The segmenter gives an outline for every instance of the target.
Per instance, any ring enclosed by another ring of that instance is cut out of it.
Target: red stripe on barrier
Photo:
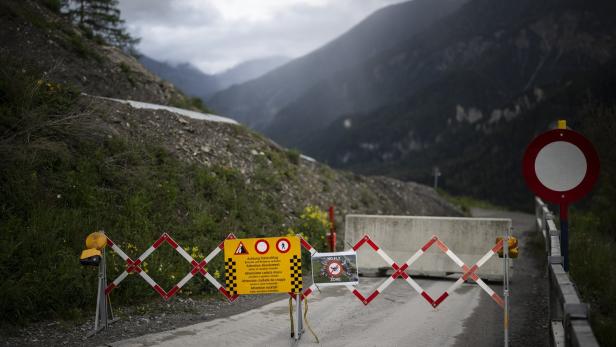
[[[499,296],[497,296],[499,295],[495,293],[493,294],[492,295],[492,299],[502,308],[504,308],[504,303],[503,299]]]
[[[111,239],[107,238],[107,245],[109,245],[111,247],[115,245],[115,244]]]
[[[367,236],[365,236],[357,242],[353,247],[353,250],[356,251],[367,241]]]
[[[109,294],[116,286],[114,283],[110,283],[105,289],[105,294]]]
[[[191,262],[191,263],[193,266],[194,267],[198,267],[201,265],[193,259]]]
[[[438,238],[435,236],[434,236],[421,248],[423,252],[424,252],[431,247],[433,243],[437,241]]]
[[[160,296],[166,300],[167,300],[167,294],[162,287],[161,287],[157,284],[156,283],[153,287],[153,288]]]
[[[394,279],[395,279],[398,277],[402,277],[402,278],[406,279],[409,277],[404,270],[409,267],[408,266],[406,263],[401,266],[403,267],[398,266],[395,262],[392,266],[396,271],[390,276]]]
[[[379,292],[380,291],[376,290],[367,298],[365,298],[356,288],[355,290],[354,288],[353,293],[364,305],[368,305],[377,295],[378,297]]]
[[[166,238],[166,234],[162,234],[157,241],[156,240],[152,246],[155,249],[159,247]]]
[[[366,236],[367,238],[367,243],[376,251],[380,250],[379,249],[379,248],[370,238]]]
[[[300,242],[303,247],[309,251],[313,248],[307,241],[300,237]]]
[[[169,245],[172,245],[170,246],[175,249],[179,246],[178,245],[171,237],[167,235],[167,236],[166,240]]]
[[[440,240],[437,240],[436,242],[438,247],[442,252],[446,253],[448,251],[448,247]]]
[[[176,294],[176,292],[181,288],[176,285],[166,294],[166,298],[167,300]]]
[[[222,287],[218,288],[219,292],[220,292],[231,302],[235,301],[236,300],[238,296],[237,294],[233,296],[232,296],[227,292],[225,288],[221,286]]]
[[[493,252],[496,253],[503,247],[503,240],[501,239],[492,249]]]
[[[352,293],[361,301],[365,303],[366,300],[364,296],[356,289],[354,289]]]
[[[435,309],[441,302],[445,300],[449,295],[447,292],[445,292],[436,300],[435,300],[433,304],[432,304]]]
[[[432,306],[434,304],[434,300],[431,297],[427,292],[423,291],[421,294],[423,298],[424,297]]]
[[[479,267],[475,264],[467,271],[466,271],[462,277],[465,282],[469,277],[470,275],[471,277],[478,268]],[[465,267],[467,267],[466,265]]]
[[[377,290],[376,290],[365,300],[367,301],[363,303],[366,305],[369,304],[374,298],[380,294],[381,293]]]
[[[218,246],[219,249],[223,250],[224,248],[224,241],[222,241]]]

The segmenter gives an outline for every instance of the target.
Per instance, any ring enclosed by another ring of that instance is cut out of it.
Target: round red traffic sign
[[[287,253],[289,250],[291,246],[289,240],[285,238],[281,238],[276,242],[276,246],[277,250],[281,253]]]
[[[523,160],[523,173],[527,184],[536,195],[547,201],[558,204],[565,205],[578,200],[588,193],[598,178],[599,170],[599,161],[597,153],[590,141],[580,134],[574,131],[566,129],[556,129],[545,132],[534,139],[527,148]]]
[[[255,251],[260,254],[264,254],[268,252],[269,248],[269,244],[266,240],[262,239],[259,239],[255,244]]]

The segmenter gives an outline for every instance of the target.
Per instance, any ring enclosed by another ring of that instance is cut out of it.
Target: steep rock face
[[[267,128],[276,115],[299,98],[312,91],[317,84],[326,85],[331,78],[340,71],[359,65],[383,51],[416,35],[434,22],[458,8],[465,0],[417,0],[395,5],[379,10],[346,33],[323,47],[305,56],[292,61],[259,78],[218,93],[208,102],[222,113],[254,128],[261,129]],[[332,90],[319,87],[317,91],[326,95],[330,92],[334,92],[333,98],[344,92],[344,88]],[[333,108],[337,104],[326,98],[317,102],[325,102]]]
[[[288,121],[265,132],[285,145],[299,148],[333,165],[372,174],[389,174],[400,178],[428,182],[433,165],[445,170],[445,187],[458,193],[473,194],[522,207],[531,198],[525,194],[518,165],[524,148],[533,135],[548,128],[559,117],[568,119],[575,126],[579,111],[588,103],[588,92],[596,98],[604,94],[601,80],[609,77],[616,51],[616,27],[608,14],[616,10],[612,2],[596,1],[583,4],[573,1],[488,1],[476,0],[465,5],[459,11],[407,42],[377,56],[351,73],[342,74],[327,83],[335,87],[319,86],[300,103],[284,114],[303,115],[294,133]],[[333,89],[344,90],[343,104],[355,105],[359,109],[340,116],[334,123],[318,121],[328,106],[317,93]],[[383,106],[371,111],[371,105],[364,103],[370,93],[371,100],[380,99]]]
[[[605,27],[609,20],[604,14],[609,5],[597,5],[593,8],[587,8],[573,2],[540,2],[472,1],[453,14],[412,39],[376,56],[366,63],[334,75],[318,84],[279,112],[265,133],[285,145],[299,147],[310,142],[319,129],[329,124],[331,120],[347,114],[364,113],[405,102],[432,85],[462,74],[468,75],[467,83],[477,90],[481,88],[494,92],[498,98],[486,98],[478,104],[465,106],[476,107],[509,102],[522,93],[547,83],[553,83],[568,73],[592,69],[610,59],[614,51],[613,28]],[[447,85],[441,92],[441,100],[446,103],[456,102],[456,95],[448,95]],[[458,97],[457,102],[465,101]]]
[[[38,2],[30,0],[26,0],[26,4],[8,1],[0,4],[1,20],[3,24],[0,28],[0,56],[4,59],[13,59],[23,64],[24,68],[31,67],[45,72],[47,78],[56,82],[75,85],[88,94],[137,100],[162,104],[181,103],[185,98],[169,84],[147,70],[133,57],[126,55],[117,48],[96,43],[91,39],[87,38],[83,32],[75,28],[63,18],[52,12]]]

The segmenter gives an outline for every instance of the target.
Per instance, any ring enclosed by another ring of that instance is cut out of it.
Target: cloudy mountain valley
[[[598,340],[605,346],[616,344],[616,272],[604,265],[616,262],[616,92],[616,2],[612,0],[303,0],[274,1],[224,0],[28,0],[0,2],[0,260],[0,346],[119,345],[147,344],[140,337],[209,322],[232,321],[254,309],[263,310],[271,304],[288,318],[287,302],[279,308],[273,295],[258,295],[230,302],[227,256],[224,251],[225,238],[301,237],[318,250],[357,250],[344,236],[348,215],[386,215],[432,217],[521,216],[533,226],[515,233],[523,246],[519,263],[525,299],[545,290],[546,248],[540,233],[534,233],[535,196],[527,186],[522,171],[522,159],[529,143],[540,134],[563,125],[586,136],[597,150],[601,166],[593,192],[570,207],[571,273],[577,292],[589,306],[588,316]],[[112,328],[85,339],[93,324],[101,258],[106,259],[107,285],[101,292],[105,303],[113,289],[113,304],[120,321]],[[460,320],[459,332],[436,345],[490,345],[491,339],[475,344],[467,321]],[[400,260],[383,258],[390,266],[367,274],[387,275],[394,287],[406,280]],[[485,303],[469,291],[476,285],[463,281],[458,307]],[[547,317],[548,295],[536,307],[526,301],[517,307],[533,317]],[[294,258],[299,274],[310,270],[312,253],[306,250]],[[93,231],[105,233],[105,244],[95,247],[83,241]],[[545,340],[516,330],[512,336],[521,345]],[[547,332],[549,321],[525,321],[525,330]],[[422,273],[419,282],[428,286],[452,285]],[[361,309],[379,293],[364,297],[349,286]],[[84,250],[97,253],[95,267],[83,260]],[[374,311],[364,317],[381,325],[382,314]],[[382,302],[398,310],[400,296]],[[381,250],[361,236],[368,252]],[[560,204],[549,206],[557,222]],[[439,314],[433,299],[426,313]],[[468,315],[484,315],[482,305]],[[187,337],[190,333],[178,332],[170,339]],[[316,306],[327,310],[329,297]],[[306,290],[314,278],[303,279]],[[457,264],[469,277],[468,266]],[[432,239],[441,251],[448,248]],[[488,281],[501,290],[499,281]]]

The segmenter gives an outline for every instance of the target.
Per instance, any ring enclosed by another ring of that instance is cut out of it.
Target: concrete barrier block
[[[469,266],[473,265],[494,245],[497,236],[503,236],[506,230],[511,227],[511,219],[475,218],[407,216],[353,215],[346,215],[344,241],[353,246],[365,234],[369,235],[396,263],[404,263],[434,235],[438,236],[457,256]],[[410,274],[441,277],[462,272],[460,268],[434,245],[410,267]],[[366,273],[375,273],[387,265],[380,256],[367,247],[362,247],[358,253],[358,264],[360,271]],[[503,260],[494,255],[477,273],[480,277],[490,280],[501,280],[503,276]]]

